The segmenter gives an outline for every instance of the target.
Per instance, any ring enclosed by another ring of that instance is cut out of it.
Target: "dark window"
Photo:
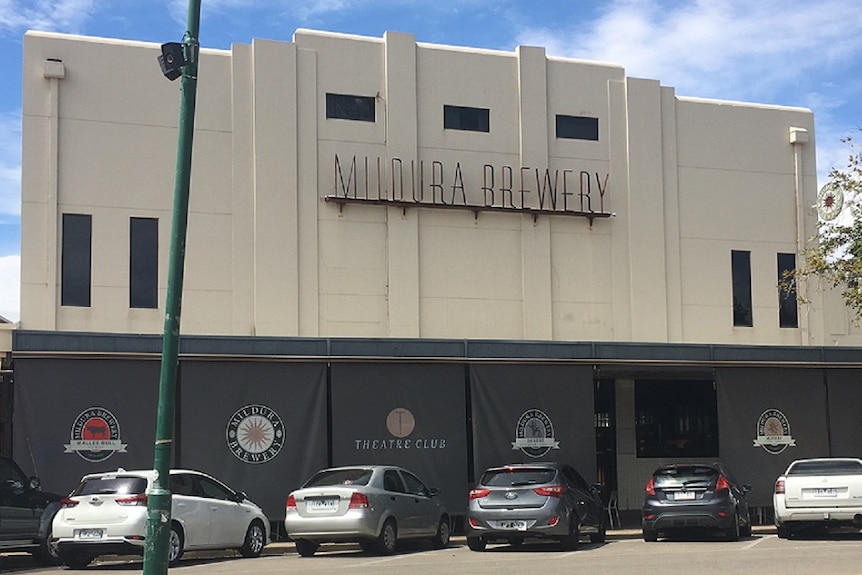
[[[637,457],[718,457],[717,402],[713,381],[704,380],[636,380],[635,387]]]
[[[132,218],[130,220],[130,308],[157,308],[158,258],[158,220],[153,218]]]
[[[397,471],[393,470],[385,470],[383,480],[384,490],[391,492],[406,493],[402,480]]]
[[[830,459],[822,459],[820,460],[804,460],[794,463],[788,470],[787,475],[858,475],[862,474],[862,467],[858,461],[852,460]]]
[[[308,480],[303,486],[303,488],[314,487],[340,485],[367,485],[372,476],[372,470],[365,468],[352,468],[348,469],[324,470],[317,473]]]
[[[781,328],[798,328],[797,293],[791,274],[795,268],[795,254],[783,253],[777,255],[778,272],[779,298],[779,324]]]
[[[556,475],[556,470],[551,468],[505,468],[492,470],[485,472],[480,480],[480,484],[487,486],[502,486],[507,487],[516,485],[543,484],[553,481]]]
[[[133,476],[109,475],[84,480],[70,495],[74,496],[95,495],[99,494],[110,495],[136,495],[145,493],[149,484],[145,477]]]
[[[375,122],[375,112],[376,106],[375,97],[349,95],[326,93],[326,118],[354,120],[370,122]]]
[[[444,105],[444,128],[447,129],[484,132],[489,132],[489,109],[457,106]]]
[[[590,117],[559,115],[556,115],[556,138],[588,140],[598,141],[599,137],[598,119]]]
[[[750,252],[746,251],[734,251],[732,253],[732,278],[733,300],[733,325],[752,327],[753,323],[751,285],[751,275]]]
[[[79,214],[63,214],[62,223],[61,306],[68,306],[89,307],[91,303],[91,254],[92,232],[92,216]]]

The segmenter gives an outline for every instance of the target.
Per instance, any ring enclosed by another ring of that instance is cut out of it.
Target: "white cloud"
[[[0,222],[9,216],[20,217],[21,199],[20,191],[21,181],[21,122],[20,111],[0,115]]]
[[[16,255],[0,257],[0,315],[13,322],[18,322],[20,318],[19,314],[20,302],[20,256]]]
[[[78,32],[81,26],[90,19],[97,7],[96,0],[0,0],[0,29],[6,29],[14,31],[22,31],[28,29],[35,29],[49,31],[61,30],[65,32]]]

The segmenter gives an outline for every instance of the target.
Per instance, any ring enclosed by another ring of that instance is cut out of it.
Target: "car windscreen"
[[[70,494],[74,496],[101,494],[133,495],[142,494],[146,492],[148,482],[146,478],[135,476],[105,476],[107,477],[87,478]]]
[[[851,475],[862,474],[862,463],[852,460],[822,460],[820,461],[799,461],[793,464],[788,471],[787,475]]]
[[[310,478],[302,487],[312,487],[342,485],[367,485],[372,475],[372,470],[365,468],[352,468],[348,469],[322,470]]]
[[[716,469],[708,466],[681,466],[683,467],[664,468],[657,470],[653,475],[654,487],[666,487],[686,485],[690,485],[698,483],[709,483],[719,474]]]
[[[551,468],[505,468],[503,469],[495,469],[486,471],[481,478],[480,483],[486,486],[494,486],[503,487],[545,484],[554,480],[556,474],[556,470]]]

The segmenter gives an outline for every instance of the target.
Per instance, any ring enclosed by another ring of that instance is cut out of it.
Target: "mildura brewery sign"
[[[369,203],[393,205],[405,208],[419,206],[424,207],[466,209],[474,211],[502,211],[579,216],[591,219],[609,217],[614,214],[605,211],[605,197],[608,190],[609,174],[582,170],[538,168],[533,167],[484,164],[480,173],[465,174],[459,161],[452,165],[437,161],[405,161],[396,157],[387,160],[365,157],[343,159],[336,154],[334,158],[334,194],[324,198],[326,202],[344,203]],[[471,198],[481,197],[481,203],[467,201]]]

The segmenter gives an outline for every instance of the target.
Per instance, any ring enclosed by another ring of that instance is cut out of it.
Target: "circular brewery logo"
[[[116,452],[126,452],[127,445],[120,442],[120,427],[117,418],[107,409],[100,407],[91,407],[80,413],[75,420],[71,429],[71,439],[69,444],[64,445],[66,453],[76,453],[85,460],[92,462],[100,462],[107,459]]]
[[[754,441],[754,447],[762,447],[768,452],[772,454],[778,454],[782,452],[789,446],[796,446],[795,440],[791,435],[790,426],[787,418],[782,412],[776,409],[767,409],[762,413],[758,419],[756,434]]]
[[[231,453],[243,462],[251,464],[265,463],[276,457],[283,447],[285,440],[285,431],[282,419],[274,410],[264,405],[256,404],[250,404],[239,409],[231,416],[226,429],[226,440]]]
[[[407,408],[398,407],[390,411],[386,419],[386,428],[394,437],[401,438],[409,436],[413,431],[415,427],[415,417]]]
[[[536,458],[544,456],[550,449],[559,449],[559,442],[555,440],[553,424],[550,419],[543,411],[536,409],[529,409],[521,415],[516,426],[516,439],[512,444],[513,450],[519,449],[528,456]]]

